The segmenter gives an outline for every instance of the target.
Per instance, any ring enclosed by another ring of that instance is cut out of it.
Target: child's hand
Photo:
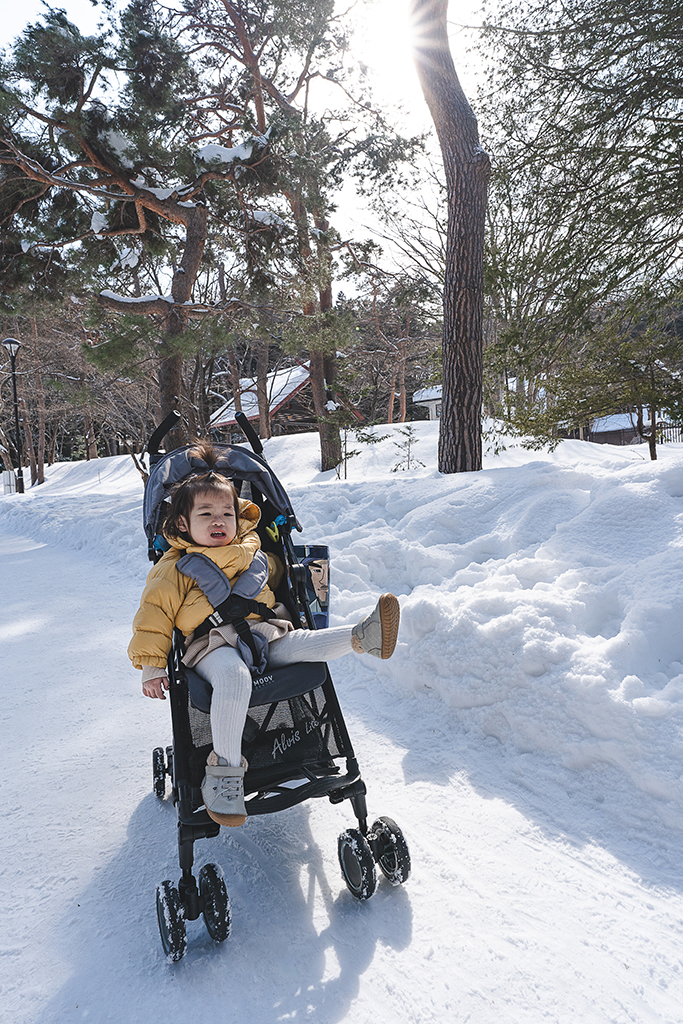
[[[155,698],[166,699],[163,690],[169,690],[169,682],[167,677],[164,675],[159,677],[148,680],[142,684],[143,694],[148,697]]]

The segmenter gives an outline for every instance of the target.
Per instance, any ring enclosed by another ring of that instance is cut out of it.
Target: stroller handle
[[[258,436],[249,422],[245,414],[241,410],[235,414],[235,419],[247,438],[254,452],[260,456],[263,452],[263,446]]]
[[[153,465],[159,460],[159,446],[165,435],[178,424],[181,418],[180,413],[176,410],[172,410],[162,422],[154,431],[150,437],[147,446],[147,450],[150,457],[150,464]]]

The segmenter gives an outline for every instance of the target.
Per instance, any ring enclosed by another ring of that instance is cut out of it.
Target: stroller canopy
[[[221,453],[213,469],[231,480],[246,481],[253,485],[264,495],[279,514],[292,519],[297,530],[301,532],[301,527],[295,518],[287,493],[264,459],[242,447],[213,443],[213,449]],[[152,467],[145,488],[143,507],[144,529],[151,543],[156,536],[163,503],[174,486],[193,473],[209,472],[209,467],[202,459],[190,454],[193,446],[189,445],[166,454]]]

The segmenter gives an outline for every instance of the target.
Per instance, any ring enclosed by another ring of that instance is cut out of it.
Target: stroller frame
[[[375,863],[394,886],[407,880],[411,861],[403,834],[391,818],[379,818],[369,827],[365,787],[327,664],[307,663],[267,671],[261,678],[256,677],[242,747],[249,766],[244,776],[245,802],[248,816],[277,812],[312,798],[326,797],[335,805],[349,799],[358,825],[339,835],[338,852],[343,878],[354,896],[363,901],[373,894],[377,885]],[[163,799],[168,775],[172,780],[172,797],[177,813],[178,856],[181,876],[176,886],[168,880],[157,886],[157,915],[164,952],[173,960],[181,959],[186,949],[185,922],[203,916],[210,935],[220,943],[230,932],[230,905],[221,868],[208,863],[199,872],[199,885],[193,873],[195,841],[218,836],[221,826],[212,820],[204,806],[200,788],[207,754],[211,748],[208,708],[196,700],[197,674],[183,665],[184,637],[176,628],[167,667],[173,739],[172,747],[154,749],[152,756],[154,793]],[[299,564],[290,539],[291,525],[299,526],[290,508],[278,540],[286,566],[286,583],[276,595],[288,607],[294,621],[304,620],[309,628],[315,628],[306,593],[304,567]],[[148,446],[151,467],[161,460],[156,446],[178,417],[173,413],[155,432]],[[244,416],[239,423],[251,443],[258,461],[267,467],[260,442]]]

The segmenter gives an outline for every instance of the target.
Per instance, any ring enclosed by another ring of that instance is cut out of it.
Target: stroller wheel
[[[168,880],[157,885],[156,898],[157,916],[162,945],[165,953],[173,962],[181,959],[187,948],[185,913],[178,889]]]
[[[377,882],[375,863],[371,849],[366,839],[358,829],[348,829],[339,836],[338,843],[338,854],[343,878],[352,895],[360,900],[369,899],[375,891]]]
[[[392,885],[399,885],[405,882],[410,874],[411,866],[411,859],[407,844],[401,829],[390,817],[382,816],[374,822],[371,830],[377,838],[379,846],[378,864],[382,872]]]
[[[153,789],[156,796],[160,798],[164,797],[166,788],[165,779],[166,772],[164,751],[162,747],[158,747],[153,750],[152,757],[153,779]]]
[[[229,936],[231,923],[230,902],[225,883],[222,870],[219,866],[210,863],[203,866],[199,874],[199,892],[204,901],[203,910],[204,921],[208,932],[212,939],[217,942],[222,942]]]

